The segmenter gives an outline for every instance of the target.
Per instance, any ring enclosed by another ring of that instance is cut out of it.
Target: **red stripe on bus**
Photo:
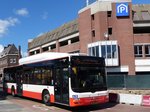
[[[53,104],[55,101],[55,99],[53,94],[51,94],[50,96],[50,100]]]
[[[38,100],[42,100],[42,93],[33,92],[29,91],[23,91],[23,96],[36,99]]]
[[[35,92],[27,91],[23,91],[23,96],[26,97],[33,98],[38,100],[42,100],[42,93]],[[50,100],[53,104],[54,102],[54,95],[52,94],[50,94]]]
[[[7,92],[11,94],[11,89],[9,88],[7,88]]]
[[[71,107],[80,106],[84,106],[96,104],[99,104],[108,102],[108,97],[106,96],[98,96],[96,97],[89,97],[76,99],[70,98],[70,105]]]
[[[24,90],[23,93],[24,98],[25,97],[32,98],[39,100],[42,100],[42,93],[35,92],[27,91]],[[50,100],[53,104],[55,101],[55,99],[53,94],[50,94]],[[11,94],[11,89],[9,88],[7,88],[7,93]],[[17,94],[16,88],[15,90],[15,94]]]
[[[11,94],[12,92],[13,91],[9,88],[7,88],[7,93]],[[17,94],[16,88],[15,90],[15,94]]]

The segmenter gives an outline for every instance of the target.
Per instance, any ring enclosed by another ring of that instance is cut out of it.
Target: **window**
[[[133,33],[136,34],[141,34],[150,33],[150,26],[145,26],[147,27],[133,27]]]
[[[35,51],[37,55],[38,54],[40,53],[40,50],[37,50]]]
[[[70,52],[67,52],[72,54],[73,53],[80,53],[80,51],[78,50]]]
[[[16,63],[16,59],[14,58],[15,59],[11,58],[10,61],[11,64],[15,64]]]
[[[43,53],[44,51],[48,51],[50,49],[47,47],[43,47],[45,48],[42,48]]]
[[[150,45],[145,45],[145,55],[146,57],[150,57]]]
[[[88,49],[90,50],[88,51],[90,55],[91,56],[95,56],[99,57],[99,46],[95,46]]]
[[[23,75],[24,79],[23,77],[23,81],[25,84],[29,84],[29,76],[31,76],[32,75],[30,70],[25,70]],[[31,80],[30,82],[32,82],[32,77]]]
[[[91,15],[91,19],[94,20],[95,19],[94,15],[95,14]]]
[[[13,59],[10,59],[10,63],[13,63]]]
[[[89,51],[89,55],[94,56],[98,56],[99,57],[100,56],[106,58],[117,58],[117,45],[100,45],[102,46],[97,46],[89,47],[88,51],[89,49],[88,53]],[[101,49],[101,53],[100,54],[99,49]]]
[[[112,28],[108,28],[108,35],[112,35]]]
[[[132,20],[136,21],[140,20],[138,15],[137,12],[133,12],[134,15],[133,16],[134,19]]]
[[[15,82],[16,82],[15,74],[16,75],[15,73],[11,73],[10,76],[10,80],[9,78],[10,82],[14,83]]]
[[[7,71],[4,76],[4,80],[7,82],[11,82],[12,83],[16,82],[15,74],[16,76],[15,71],[11,70],[13,71],[9,71],[8,69],[8,73]]]
[[[117,41],[113,40],[115,41],[110,41],[111,40],[107,41],[102,41],[96,42],[89,44],[88,45],[88,54],[91,56],[96,56],[105,58],[106,67],[107,66],[118,66],[119,64],[119,59],[118,50],[118,46]]]
[[[142,45],[135,45],[134,47],[134,51],[135,57],[142,57]]]
[[[52,69],[45,67],[41,67],[43,68],[31,68],[28,70],[24,71],[24,83],[35,84],[42,85],[40,84],[45,85],[53,85],[52,76]]]
[[[41,74],[41,69],[35,68],[34,71],[34,80],[35,84],[41,84],[41,80],[42,82],[41,78],[42,72]]]
[[[9,73],[5,73],[4,78],[5,81],[8,82],[9,82]]]
[[[101,48],[101,55],[102,57],[106,58],[106,49],[105,45],[102,45]]]
[[[107,58],[111,58],[111,45],[107,45],[106,47],[107,49],[106,54],[107,52]]]
[[[117,58],[117,46],[115,45],[102,45],[101,48],[101,56],[105,58]]]
[[[107,17],[111,17],[112,11],[107,11]]]
[[[142,11],[141,14],[142,12],[142,16],[143,20],[150,20],[150,15],[148,11]]]
[[[112,45],[112,58],[117,58],[117,46],[116,45]]]
[[[55,49],[56,48],[56,44],[54,44],[50,46],[51,49]]]
[[[33,51],[28,54],[33,55],[34,55],[34,51]]]
[[[92,37],[95,37],[95,30],[92,30]]]
[[[69,45],[68,44],[68,40],[64,40],[66,41],[63,41],[59,43],[60,47],[63,46]]]
[[[42,74],[41,78],[43,86],[44,85],[53,85],[52,78],[52,70],[44,68],[42,70]]]
[[[79,42],[79,36],[71,39],[71,43],[74,43]]]

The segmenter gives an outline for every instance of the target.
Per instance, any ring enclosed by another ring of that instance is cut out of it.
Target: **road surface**
[[[122,104],[118,104],[110,103],[99,105],[90,106],[75,108],[71,108],[63,106],[58,105],[46,106],[39,101],[31,99],[24,98],[18,97],[12,97],[11,95],[7,95],[7,96],[1,92],[0,93],[0,112],[150,112],[150,107],[146,107],[134,105]]]

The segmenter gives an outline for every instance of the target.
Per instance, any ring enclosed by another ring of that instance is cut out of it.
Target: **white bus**
[[[8,93],[12,94],[13,96],[17,95],[18,96],[22,96],[36,99],[41,100],[47,105],[54,103],[65,105],[72,107],[79,106],[84,106],[88,105],[104,103],[108,102],[108,93],[106,85],[106,80],[105,63],[104,58],[88,56],[80,55],[76,54],[60,53],[54,53],[47,52],[39,54],[20,59],[19,61],[19,65],[17,66],[6,68],[4,70],[4,90]]]

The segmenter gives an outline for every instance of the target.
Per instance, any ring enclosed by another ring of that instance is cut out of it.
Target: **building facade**
[[[41,36],[29,41],[28,44],[28,55],[34,55],[40,53],[49,51],[50,52],[65,52],[74,53],[78,52],[83,53],[87,53],[88,55],[95,56],[104,57],[105,59],[108,74],[126,74],[131,75],[146,74],[150,73],[150,4],[138,5],[133,5],[131,0],[98,0],[93,3],[88,5],[82,9],[78,13],[78,17],[77,19],[67,23],[52,31],[48,32]]]
[[[19,60],[20,56],[21,56],[19,51],[15,46],[14,44],[10,44],[6,47],[4,47],[4,49],[0,54],[0,75],[2,78],[3,70],[4,68],[12,66],[18,65]]]

